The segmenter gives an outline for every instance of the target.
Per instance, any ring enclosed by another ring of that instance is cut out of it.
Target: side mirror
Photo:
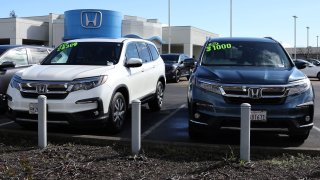
[[[184,61],[184,65],[187,67],[194,67],[195,65],[195,59],[191,58],[186,59]]]
[[[5,61],[7,62],[3,62],[0,66],[0,69],[5,68],[11,68],[15,67],[15,63],[11,61]]]
[[[130,68],[131,67],[138,67],[142,66],[142,59],[136,58],[132,58],[128,59],[125,65],[125,66]]]
[[[307,63],[303,62],[295,61],[297,62],[294,62],[297,68],[299,69],[303,69],[307,67],[309,65]]]

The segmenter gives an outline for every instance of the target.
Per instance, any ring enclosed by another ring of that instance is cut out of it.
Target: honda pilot
[[[240,128],[240,105],[248,102],[251,106],[251,128],[257,128],[285,129],[293,141],[304,141],[309,135],[309,133],[313,126],[314,108],[314,92],[309,79],[299,69],[295,65],[280,43],[270,38],[216,38],[208,40],[205,44],[201,54],[200,59],[190,79],[188,90],[189,130],[189,135],[192,137],[198,136],[205,129],[211,131],[215,131],[223,127]]]
[[[8,96],[9,116],[22,126],[28,126],[32,123],[36,123],[38,110],[37,99],[38,95],[45,95],[47,98],[47,119],[48,123],[68,124],[78,126],[89,126],[106,127],[109,131],[114,133],[118,132],[122,129],[128,109],[133,100],[139,99],[143,103],[148,103],[150,109],[154,111],[160,110],[162,106],[165,86],[165,68],[164,63],[159,54],[156,47],[152,42],[139,39],[122,38],[118,39],[106,39],[95,38],[91,39],[81,39],[69,41],[61,44],[48,56],[44,59],[40,65],[36,65],[15,74],[11,81],[7,91]]]

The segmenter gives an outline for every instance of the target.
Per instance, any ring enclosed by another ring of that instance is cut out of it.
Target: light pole
[[[232,37],[232,0],[230,0],[230,37]]]
[[[296,20],[298,17],[297,16],[293,16],[294,20],[294,59],[296,60],[297,59],[296,54]]]
[[[306,28],[307,30],[307,49],[309,46],[309,31],[310,27],[307,26]]]
[[[318,52],[319,54],[318,45],[318,37],[320,36],[316,36],[317,38],[317,60],[318,58]]]
[[[168,53],[171,53],[171,32],[170,17],[170,3],[171,5],[170,0],[168,0]]]
[[[309,45],[309,28],[311,28],[307,26],[306,28],[307,30],[307,58],[309,58],[309,52],[310,54]]]

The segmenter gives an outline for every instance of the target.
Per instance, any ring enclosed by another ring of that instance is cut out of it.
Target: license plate
[[[29,106],[29,114],[38,114],[38,103],[30,103]]]
[[[251,121],[266,121],[267,119],[267,112],[265,111],[251,111],[251,118],[250,116]]]

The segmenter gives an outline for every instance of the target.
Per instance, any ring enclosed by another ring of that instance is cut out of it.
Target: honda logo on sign
[[[262,92],[261,88],[249,88],[249,97],[253,99],[257,99],[261,98],[262,94]]]
[[[99,11],[82,11],[81,14],[81,26],[85,28],[97,28],[101,27],[102,21],[102,13]]]
[[[39,94],[43,94],[47,93],[47,85],[45,84],[38,84],[36,87],[36,92]]]

